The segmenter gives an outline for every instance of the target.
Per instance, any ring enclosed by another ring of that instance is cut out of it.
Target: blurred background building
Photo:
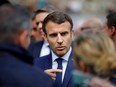
[[[38,8],[42,8],[48,6],[52,6],[66,12],[72,17],[74,24],[74,28],[78,26],[78,24],[79,24],[84,20],[87,18],[92,17],[99,17],[104,23],[106,15],[110,12],[115,11],[116,11],[116,5],[115,7],[116,1],[116,0],[9,0],[13,3],[19,3],[26,6],[31,10],[34,10]]]

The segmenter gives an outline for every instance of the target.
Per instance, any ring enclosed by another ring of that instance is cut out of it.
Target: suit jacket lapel
[[[50,55],[48,55],[45,61],[45,69],[52,69],[52,57],[50,52]]]
[[[68,84],[71,79],[72,74],[71,76],[71,74],[74,67],[72,57],[72,52],[69,58],[69,59],[65,73],[64,79],[63,82],[62,87],[67,87]]]
[[[44,41],[40,41],[40,44],[39,42],[37,49],[36,47],[37,56],[40,57],[40,54]],[[39,50],[38,51],[38,49],[39,49]]]

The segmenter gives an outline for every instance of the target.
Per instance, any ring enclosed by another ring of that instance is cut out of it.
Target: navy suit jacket
[[[28,51],[29,51],[31,55],[33,55],[34,58],[36,58],[40,56],[40,54],[42,47],[44,43],[44,41],[39,41],[35,43],[30,45],[28,49]]]
[[[63,82],[62,87],[74,87],[74,85],[72,81],[72,74],[71,76],[72,71],[74,68],[73,60],[72,59],[72,55],[73,57],[72,52],[69,58],[69,59],[65,73],[64,79]],[[44,70],[49,69],[53,68],[52,67],[52,58],[51,54],[43,57],[37,58],[36,58],[34,62],[34,65]]]

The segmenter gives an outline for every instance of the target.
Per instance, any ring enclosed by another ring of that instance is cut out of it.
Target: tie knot
[[[58,64],[62,64],[62,60],[64,59],[61,58],[57,58],[56,60]]]

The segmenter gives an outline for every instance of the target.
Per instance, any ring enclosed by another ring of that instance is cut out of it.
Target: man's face
[[[47,36],[46,34],[45,38],[48,42],[51,48],[56,55],[60,57],[64,56],[68,51],[70,47],[73,35],[73,31],[71,30],[71,26],[69,22],[65,22],[61,24],[58,24],[51,21],[49,21],[46,26],[46,30]]]
[[[43,12],[38,14],[37,14],[35,18],[37,31],[35,32],[37,32],[36,35],[38,39],[39,40],[43,40],[43,36],[44,34],[42,29],[42,25],[43,21],[48,14],[47,12]]]
[[[107,35],[111,36],[111,34],[109,33],[111,33],[109,28],[108,27],[106,23],[105,24],[103,30]]]

